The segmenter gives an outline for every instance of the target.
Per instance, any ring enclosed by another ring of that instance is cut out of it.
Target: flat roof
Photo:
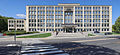
[[[60,3],[57,5],[60,5],[67,6],[65,5],[70,6],[73,5],[71,6],[77,5],[81,5],[78,3]]]
[[[113,6],[111,5],[80,5],[80,3],[58,3],[58,5],[26,5],[29,6],[67,6],[65,5],[70,6],[72,5],[73,6]]]
[[[76,6],[113,6],[111,5],[73,5]],[[25,5],[28,6],[64,6],[62,5]]]

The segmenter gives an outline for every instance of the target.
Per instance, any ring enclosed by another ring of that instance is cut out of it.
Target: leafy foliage
[[[8,17],[0,16],[0,32],[3,32],[8,30],[8,19],[14,19],[12,17]]]
[[[112,31],[118,33],[120,33],[120,15],[117,20],[116,20],[114,25],[112,27]]]

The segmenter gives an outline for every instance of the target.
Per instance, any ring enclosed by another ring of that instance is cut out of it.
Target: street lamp
[[[16,42],[16,19],[14,19],[14,24],[15,32],[14,30],[15,33],[14,38],[15,44]]]

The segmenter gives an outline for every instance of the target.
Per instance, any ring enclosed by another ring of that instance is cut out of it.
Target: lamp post
[[[14,24],[15,32],[14,30],[15,33],[14,38],[15,44],[16,42],[16,19],[14,19]]]

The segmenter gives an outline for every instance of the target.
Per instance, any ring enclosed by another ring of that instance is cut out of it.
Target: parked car
[[[105,35],[112,35],[112,33],[110,32],[106,32]]]
[[[101,33],[98,31],[94,31],[94,33]]]

